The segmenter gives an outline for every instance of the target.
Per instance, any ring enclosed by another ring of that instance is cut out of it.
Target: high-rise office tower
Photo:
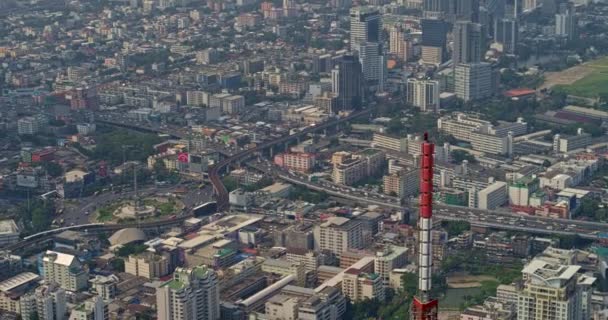
[[[350,9],[350,27],[351,31],[350,36],[350,45],[351,50],[355,50],[360,43],[371,42],[382,43],[382,26],[381,15],[379,11],[372,7],[358,7]]]
[[[381,46],[377,43],[368,42],[364,43],[359,43],[356,49],[361,66],[363,77],[367,85],[374,86],[379,91],[383,91],[384,79],[386,75],[386,65],[384,57],[381,52]]]
[[[362,103],[363,95],[362,88],[363,86],[362,81],[363,77],[360,63],[356,56],[349,55],[345,55],[338,58],[334,61],[335,66],[332,72],[332,91],[337,97],[337,107],[341,110],[348,110],[360,107]]]
[[[492,69],[490,63],[475,63],[457,64],[455,67],[455,93],[457,97],[463,99],[465,102],[468,101],[483,99],[492,96],[494,88]]]
[[[423,112],[438,112],[440,104],[439,93],[439,82],[435,80],[425,79],[417,79],[411,78],[407,80],[407,102],[412,105],[419,108]]]
[[[421,43],[422,47],[422,59],[424,63],[435,64],[439,64],[443,63],[446,49],[446,38],[448,27],[447,23],[445,21],[436,19],[421,19],[422,37]]]
[[[220,318],[219,293],[218,281],[215,272],[205,266],[198,266],[193,268],[177,268],[173,275],[173,279],[161,285],[157,290],[156,296],[157,300],[158,320],[216,320]]]
[[[494,32],[494,41],[503,45],[503,52],[508,53],[515,53],[517,45],[519,31],[518,26],[517,20],[507,18],[497,19],[495,23]]]
[[[454,45],[452,59],[454,66],[463,63],[473,63],[481,61],[482,53],[484,48],[482,36],[482,29],[480,24],[466,21],[457,21],[454,25],[453,31],[454,39]]]

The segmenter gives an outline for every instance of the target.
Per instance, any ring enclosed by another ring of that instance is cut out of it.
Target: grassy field
[[[593,98],[604,95],[608,95],[608,56],[600,59],[588,62],[585,67],[590,67],[591,70],[589,74],[569,85],[558,85],[555,89],[562,90],[571,95]]]

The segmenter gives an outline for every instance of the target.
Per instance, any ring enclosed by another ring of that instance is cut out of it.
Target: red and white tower
[[[432,256],[431,231],[432,225],[433,170],[434,164],[433,162],[434,144],[429,142],[427,132],[424,135],[424,141],[421,146],[421,157],[419,207],[419,220],[418,224],[419,230],[419,260],[418,258],[419,272],[418,295],[413,299],[412,310],[413,319],[418,320],[436,320],[438,313],[438,301],[431,298]]]

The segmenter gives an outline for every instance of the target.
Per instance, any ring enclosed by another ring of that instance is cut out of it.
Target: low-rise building
[[[498,181],[478,192],[478,208],[485,210],[492,210],[503,205],[507,200],[507,183],[500,181]]]
[[[150,279],[154,279],[162,277],[169,273],[169,262],[166,257],[150,252],[146,252],[138,255],[132,255],[127,258],[125,262],[125,272],[137,276],[144,277]]]
[[[579,127],[577,135],[569,135],[555,134],[553,141],[553,151],[556,153],[567,153],[579,149],[584,149],[592,143],[591,134],[585,133]]]
[[[385,298],[383,279],[378,274],[372,273],[366,273],[354,268],[349,268],[344,273],[342,283],[342,293],[352,301],[361,301],[367,299],[377,299],[377,301],[383,302]]]
[[[372,142],[374,147],[382,148],[399,152],[407,152],[407,143],[408,141],[406,137],[402,137],[390,135],[385,133],[374,133]]]
[[[283,275],[281,276],[293,275],[297,283],[302,286],[306,284],[306,271],[303,263],[284,260],[274,259],[266,259],[262,265],[262,271],[274,274]]]
[[[370,176],[377,173],[384,163],[385,159],[385,154],[379,150],[375,149],[366,149],[361,152],[344,159],[340,159],[339,163],[335,164],[332,173],[332,178],[335,183],[346,185],[351,185],[366,177]],[[332,155],[332,161],[334,160]]]
[[[391,272],[395,269],[403,267],[407,261],[407,257],[408,249],[404,247],[394,246],[387,246],[381,251],[377,251],[374,264],[374,269],[375,273],[379,275],[382,279],[385,286],[389,285]]]

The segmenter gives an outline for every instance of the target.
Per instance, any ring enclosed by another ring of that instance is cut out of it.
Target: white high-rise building
[[[350,9],[350,29],[351,27],[350,40],[351,50],[356,50],[356,49],[360,43],[369,42],[382,43],[382,24],[381,15],[379,11],[373,7],[358,7]]]
[[[33,294],[36,302],[36,309],[39,320],[62,320],[66,319],[66,295],[64,290],[56,284],[52,284],[50,285],[44,285],[37,288]]]
[[[322,224],[315,227],[314,232],[315,249],[320,250],[327,250],[339,256],[345,251],[349,249],[360,249],[363,245],[363,232],[361,222],[357,220],[353,220],[342,217],[335,217],[330,219]]]
[[[569,39],[574,39],[576,32],[576,18],[572,12],[568,11],[561,14],[556,14],[555,19],[556,23],[555,28],[555,34],[561,36],[566,37]]]
[[[215,320],[220,318],[219,295],[219,290],[217,278],[215,272],[205,266],[198,266],[193,268],[177,268],[173,276],[173,279],[165,283],[158,289],[156,294],[157,300],[158,320]]]
[[[382,91],[386,74],[386,66],[385,59],[381,51],[381,46],[379,43],[365,42],[357,45],[356,49],[362,69],[363,77],[368,84],[370,83],[378,86],[378,91]]]
[[[438,112],[440,106],[439,89],[440,86],[438,81],[427,79],[417,79],[411,78],[407,80],[407,102],[412,105],[419,108],[424,112]]]
[[[16,301],[20,306],[20,310],[14,309],[14,311],[19,313],[22,319],[33,319],[34,317],[41,320],[63,320],[67,319],[66,296],[65,290],[55,283],[43,284],[34,290],[29,291],[23,295]],[[6,311],[11,307],[8,305],[3,305]]]
[[[70,291],[78,291],[87,287],[89,277],[88,272],[84,270],[79,260],[75,256],[67,254],[52,251],[48,250],[43,258],[43,277],[48,281],[57,283],[63,288]]]
[[[522,271],[524,285],[517,295],[517,320],[543,320],[547,319],[558,320],[577,320],[590,319],[591,287],[596,279],[588,276],[579,274],[580,266],[576,265],[564,265],[547,261],[539,257],[531,261]]]
[[[465,101],[469,101],[487,98],[493,95],[493,90],[492,71],[490,63],[476,63],[458,64],[455,68],[455,92],[457,96]]]

